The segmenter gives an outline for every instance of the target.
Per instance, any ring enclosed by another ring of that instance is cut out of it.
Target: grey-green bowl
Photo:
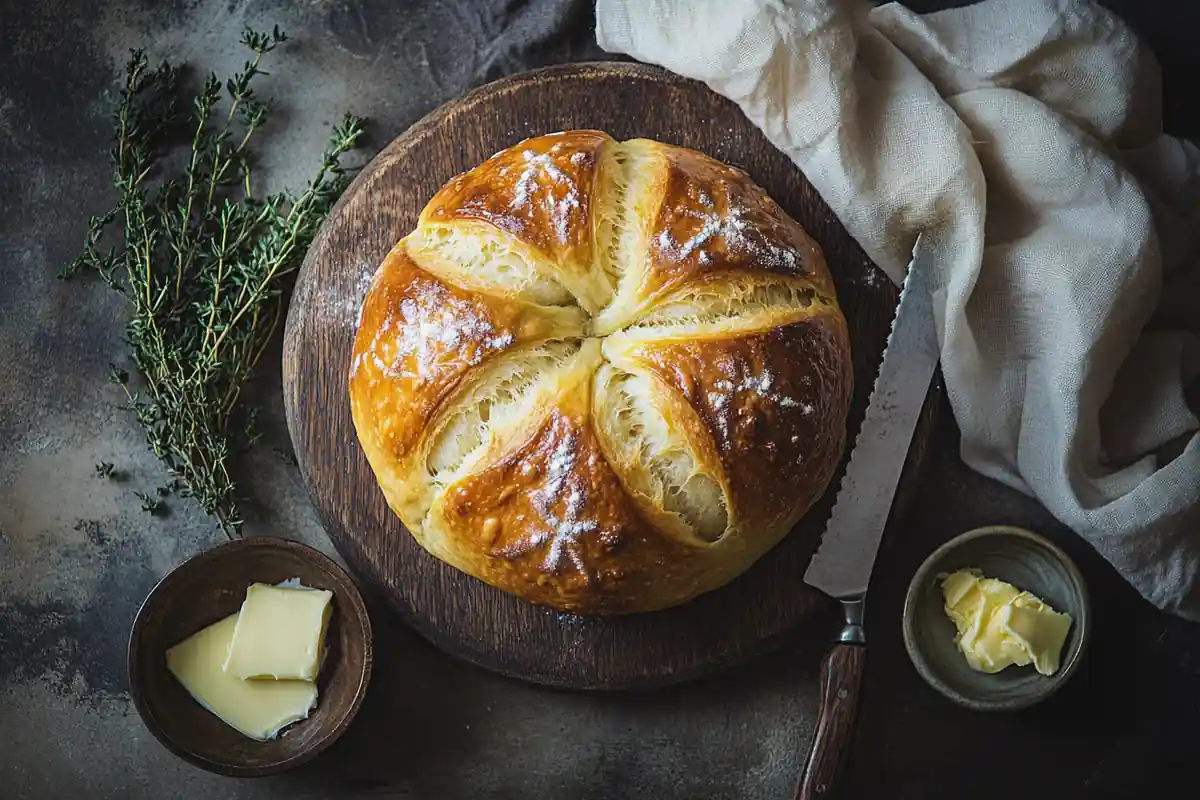
[[[906,648],[917,671],[935,689],[959,705],[979,711],[1009,711],[1029,707],[1056,692],[1075,671],[1084,652],[1090,628],[1090,606],[1086,587],[1077,566],[1062,550],[1043,537],[1026,530],[1009,526],[992,526],[965,532],[935,550],[918,569],[908,589],[903,614],[903,631]],[[993,675],[972,670],[955,644],[955,625],[945,613],[940,576],[963,568],[979,568],[988,577],[998,578],[1040,597],[1056,610],[1069,613],[1073,621],[1062,650],[1059,669],[1053,676],[1042,676],[1032,667],[1011,666]]]

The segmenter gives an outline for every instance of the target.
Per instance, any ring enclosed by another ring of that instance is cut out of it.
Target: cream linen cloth
[[[699,80],[733,101],[801,169],[872,259],[899,283],[920,231],[931,245],[936,278],[935,305],[947,391],[962,434],[961,457],[974,469],[1035,497],[1098,550],[1152,603],[1181,616],[1200,621],[1200,434],[1182,391],[1194,371],[1195,342],[1181,330],[1187,316],[1200,320],[1200,149],[1161,134],[1160,81],[1155,58],[1118,18],[1093,3],[1071,0],[988,0],[966,8],[919,15],[895,3],[874,8],[856,0],[598,0],[596,32],[600,46]]]

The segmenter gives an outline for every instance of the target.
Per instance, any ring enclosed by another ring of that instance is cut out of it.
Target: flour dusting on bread
[[[572,215],[580,209],[580,197],[576,181],[557,166],[550,153],[539,153],[526,149],[522,154],[524,168],[517,180],[509,207],[516,211],[526,210],[539,194],[553,225],[557,241],[561,244],[568,244],[570,240]],[[586,163],[586,155],[576,152],[569,160],[578,166]],[[582,156],[585,161],[576,161],[574,156]],[[543,176],[549,179],[549,184],[543,185]],[[550,152],[557,150],[562,145],[555,145]]]
[[[441,283],[423,282],[415,287],[399,304],[399,315],[395,323],[397,327],[396,347],[390,364],[380,365],[388,375],[419,380],[437,371],[446,358],[465,361],[472,366],[479,363],[488,352],[503,349],[514,342],[512,331],[500,331],[477,305],[450,295]]]
[[[580,573],[588,574],[587,566],[574,546],[581,537],[598,530],[598,522],[588,513],[589,497],[576,468],[577,450],[577,437],[573,431],[566,429],[559,433],[549,460],[546,483],[531,494],[532,507],[540,514],[540,522],[544,527],[533,535],[538,544],[549,542],[544,564],[545,568],[552,571],[560,570],[562,559],[566,556]],[[565,420],[560,418],[559,424],[565,428]]]
[[[760,269],[783,273],[798,273],[802,267],[801,258],[797,251],[786,243],[767,237],[751,217],[751,210],[734,191],[730,191],[728,182],[720,182],[717,186],[719,202],[715,202],[712,196],[704,188],[690,187],[695,202],[680,211],[680,216],[694,220],[699,224],[685,240],[678,240],[672,228],[664,228],[656,238],[656,244],[670,259],[685,261],[697,252],[699,263],[707,267],[724,264],[733,258],[740,262],[749,262]]]

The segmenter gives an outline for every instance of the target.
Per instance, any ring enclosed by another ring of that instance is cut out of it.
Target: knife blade
[[[866,649],[863,611],[869,580],[912,438],[940,356],[933,313],[929,250],[919,235],[909,264],[875,384],[830,517],[818,549],[805,572],[804,582],[842,602],[846,622],[837,642],[823,660],[818,720],[811,751],[804,767],[796,797],[801,800],[831,797],[844,764],[856,717]]]

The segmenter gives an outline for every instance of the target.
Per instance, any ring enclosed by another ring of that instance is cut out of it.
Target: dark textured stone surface
[[[148,735],[128,701],[123,646],[133,614],[155,580],[181,559],[221,539],[212,523],[182,501],[163,520],[144,515],[133,496],[165,481],[106,378],[109,361],[123,361],[121,300],[92,281],[58,282],[53,273],[79,247],[88,215],[107,206],[108,109],[127,48],[136,45],[225,74],[243,59],[235,41],[243,23],[280,23],[293,37],[262,86],[281,103],[264,166],[274,184],[294,185],[308,174],[333,120],[346,108],[371,116],[376,149],[440,102],[491,77],[541,63],[596,57],[588,2],[383,2],[181,0],[177,2],[0,2],[0,798],[320,797],[473,798],[787,798],[810,736],[822,642],[837,629],[833,612],[787,650],[714,678],[656,693],[595,696],[537,690],[449,660],[376,608],[377,665],[370,697],[353,729],[330,752],[295,774],[249,783],[209,776],[174,759]],[[867,618],[872,640],[865,697],[846,796],[853,798],[1033,797],[1156,797],[1193,783],[1200,695],[1200,628],[1161,615],[1138,598],[1101,559],[1031,502],[966,470],[955,455],[957,431],[946,422],[905,532],[885,539]],[[1093,592],[1095,627],[1091,650],[1075,679],[1049,703],[1018,715],[979,715],[954,707],[923,684],[903,654],[898,613],[908,578],[935,545],[966,528],[1001,521],[1043,530],[1077,558]],[[1200,20],[1194,6],[1174,0],[1112,1],[1159,52],[1166,71],[1168,129],[1200,135],[1190,84],[1200,72]],[[329,549],[293,469],[267,447],[242,465],[255,496],[250,533],[281,533]],[[263,396],[278,395],[277,358],[264,369]],[[95,479],[93,464],[114,461],[122,481]],[[269,435],[281,446],[287,439],[273,399]],[[937,0],[913,1],[918,11],[948,5]]]

